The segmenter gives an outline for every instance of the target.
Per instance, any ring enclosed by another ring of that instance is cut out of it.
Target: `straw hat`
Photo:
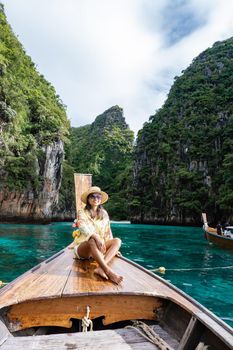
[[[101,204],[105,203],[108,199],[108,194],[105,192],[101,191],[101,189],[100,188],[96,186],[93,186],[89,188],[88,191],[84,192],[81,196],[81,201],[86,204],[87,202],[87,197],[91,194],[92,194],[96,193],[101,194],[102,197]]]

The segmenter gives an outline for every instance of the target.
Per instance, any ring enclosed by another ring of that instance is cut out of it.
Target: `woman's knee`
[[[84,242],[82,243],[76,248],[77,256],[84,258],[89,258],[91,253],[90,244],[89,246],[88,242]]]
[[[94,238],[90,238],[88,241],[88,244],[91,245],[96,245],[95,239]]]
[[[122,242],[120,238],[113,238],[113,240],[114,244],[118,246],[119,247],[120,247]]]
[[[91,250],[96,249],[97,245],[96,246],[96,242],[94,238],[90,238],[88,241],[89,246]]]

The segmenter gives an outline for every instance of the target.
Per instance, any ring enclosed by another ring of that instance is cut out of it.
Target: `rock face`
[[[59,141],[42,148],[45,156],[44,160],[39,163],[38,160],[35,165],[37,167],[36,172],[42,177],[40,191],[36,191],[32,189],[29,189],[23,192],[14,191],[10,191],[6,188],[3,188],[0,192],[0,221],[27,222],[47,222],[51,221],[53,207],[57,204],[62,174],[62,163],[64,155],[63,143]]]
[[[129,179],[132,168],[132,158],[134,135],[128,126],[124,117],[122,108],[118,106],[113,106],[100,115],[96,117],[93,123],[79,128],[72,128],[71,137],[71,146],[67,158],[69,165],[73,168],[73,172],[82,173],[89,173],[93,175],[93,183],[109,193],[110,199],[105,206],[109,212],[110,216],[116,220],[124,220],[128,218],[128,209],[127,190],[131,183]],[[67,197],[66,204],[71,200],[71,186],[69,181],[67,190],[65,189],[68,185],[62,184],[60,199]],[[69,169],[65,163],[64,171],[68,172]]]
[[[201,212],[206,211],[210,220],[215,223],[219,220],[230,220],[233,210],[233,106],[232,102],[233,70],[233,38],[216,43],[213,47],[200,54],[180,77],[176,77],[165,104],[144,126],[138,135],[135,153],[133,193],[133,199],[131,205],[131,221],[141,223],[154,223],[184,225],[201,225]]]
[[[67,138],[70,126],[63,104],[52,85],[36,70],[35,66],[12,31],[7,22],[2,4],[0,10],[0,130],[0,221],[13,221],[46,222],[52,219],[54,208],[57,204],[62,175],[62,166],[64,155],[64,143]]]
[[[113,127],[117,127],[121,129],[128,129],[128,126],[123,115],[123,109],[117,105],[110,108],[100,115],[96,117],[94,122],[91,125],[90,132],[94,134],[95,134],[96,131],[99,135],[104,133],[106,129],[112,129]]]

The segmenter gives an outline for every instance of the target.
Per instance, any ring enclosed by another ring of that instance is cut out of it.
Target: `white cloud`
[[[181,17],[169,22],[164,20],[172,17],[169,8],[174,7],[175,0],[49,0],[4,0],[5,9],[9,22],[28,53],[37,65],[39,70],[54,86],[68,108],[68,114],[73,126],[79,126],[92,122],[96,116],[113,105],[117,104],[124,108],[124,112],[127,122],[134,131],[138,130],[154,111],[161,106],[169,90],[174,77],[189,65],[193,58],[216,41],[225,39],[233,35],[233,4],[231,0],[201,0],[177,1],[176,15]],[[172,43],[167,36],[169,31],[177,30],[177,39]],[[181,23],[185,17],[185,27]]]

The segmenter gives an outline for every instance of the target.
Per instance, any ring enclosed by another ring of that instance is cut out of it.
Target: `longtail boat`
[[[67,247],[25,273],[4,287],[0,291],[0,340],[1,350],[24,350],[28,349],[39,350],[58,349],[75,350],[92,350],[96,349],[119,350],[152,350],[193,349],[226,350],[233,349],[233,329],[199,303],[171,284],[160,277],[124,257],[115,257],[111,263],[111,267],[125,279],[118,285],[103,279],[93,273],[96,266],[95,261],[74,259],[73,250]],[[83,193],[88,182],[85,176],[77,175]],[[94,330],[87,332],[90,328]]]
[[[209,227],[206,213],[202,213],[202,217],[204,225],[203,224],[203,228],[205,232],[205,238],[210,242],[219,246],[223,248],[230,249],[232,250],[233,248],[233,238],[225,236],[226,235],[221,235],[217,233],[217,229],[212,227]],[[229,228],[233,229],[230,227],[229,227]]]

